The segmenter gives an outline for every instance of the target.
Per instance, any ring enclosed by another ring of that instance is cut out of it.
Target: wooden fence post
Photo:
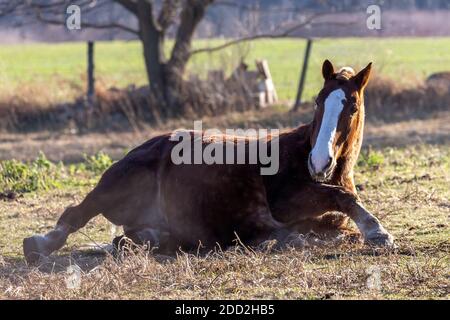
[[[306,74],[308,66],[309,60],[312,44],[312,39],[307,39],[307,43],[305,51],[304,59],[303,64],[301,75],[298,88],[296,99],[293,109],[293,111],[297,111],[301,103],[301,99],[303,91],[305,79],[306,79]]]
[[[94,67],[94,42],[92,41],[88,41],[87,62],[87,70],[88,76],[87,99],[90,106],[92,106],[94,100],[95,94],[95,88]]]
[[[271,105],[278,101],[278,98],[274,83],[271,74],[268,63],[268,61],[264,59],[265,60],[256,60],[256,65],[259,73],[263,80],[259,85],[259,105],[262,109],[268,105]]]

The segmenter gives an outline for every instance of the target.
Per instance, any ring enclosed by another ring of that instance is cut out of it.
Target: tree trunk
[[[167,101],[173,110],[178,113],[178,112],[182,111],[183,103],[183,96],[179,93],[182,93],[183,77],[185,69],[190,57],[191,43],[194,32],[197,26],[202,19],[204,15],[207,5],[211,3],[211,0],[187,0],[181,13],[181,20],[177,31],[176,40],[171,55],[171,57],[166,66],[166,90],[165,92]]]
[[[152,7],[150,3],[144,0],[139,0],[137,4],[137,15],[139,23],[140,35],[142,43],[147,76],[152,93],[154,94],[157,100],[164,104],[166,108],[166,98],[164,94],[166,85],[165,76],[164,36],[163,31],[158,29],[154,22],[152,11]]]
[[[164,38],[166,29],[169,25],[171,16],[175,9],[175,4],[178,0],[165,3],[159,21],[154,20],[152,1],[148,0],[137,0],[137,2],[124,0],[116,0],[131,12],[137,16],[139,24],[140,37],[143,47],[144,58],[148,80],[153,94],[161,105],[165,115],[173,115],[180,114],[183,110],[183,77],[187,63],[190,57],[191,43],[194,32],[198,24],[203,18],[206,8],[213,0],[185,0],[183,8],[181,12],[180,21],[173,50],[169,61],[166,60],[164,53]]]

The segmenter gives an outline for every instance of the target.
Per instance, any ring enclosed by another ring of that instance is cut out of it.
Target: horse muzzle
[[[308,159],[308,169],[311,177],[314,181],[319,182],[325,182],[331,179],[332,176],[334,171],[336,161],[331,157],[328,159],[326,164],[323,168],[319,169],[316,168],[312,160],[312,157],[310,152]]]

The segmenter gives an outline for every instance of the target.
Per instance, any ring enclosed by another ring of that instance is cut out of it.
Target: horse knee
[[[72,233],[76,231],[85,226],[90,219],[91,219],[98,214],[84,209],[81,205],[69,207],[65,210],[59,219],[58,218],[57,226],[62,226],[68,229],[68,233]]]

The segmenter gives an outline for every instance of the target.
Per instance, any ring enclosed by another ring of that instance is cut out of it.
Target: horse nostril
[[[327,163],[326,168],[329,168],[331,166],[333,159],[332,157],[329,157]]]

